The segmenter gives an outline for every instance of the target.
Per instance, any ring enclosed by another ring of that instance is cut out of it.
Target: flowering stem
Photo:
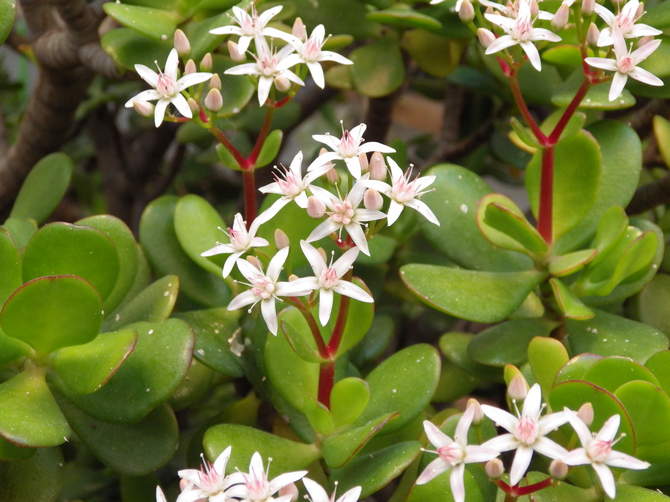
[[[255,179],[255,172],[253,168],[243,171],[244,209],[245,219],[248,227],[251,223],[256,218],[257,212]]]
[[[287,297],[287,300],[291,302],[302,314],[309,326],[320,356],[325,359],[329,356],[327,348],[324,342],[319,328],[317,323],[309,309],[302,301],[295,297]]]
[[[540,234],[547,243],[551,243],[553,231],[553,195],[554,147],[547,147],[542,152],[541,182],[540,187],[539,211],[537,228]]]
[[[327,348],[329,356],[334,356],[339,348],[342,338],[348,315],[349,300],[349,296],[340,296],[340,305],[337,319],[334,327],[333,332],[328,344]]]
[[[550,476],[542,481],[532,484],[524,486],[515,485],[511,486],[501,480],[496,481],[497,486],[507,494],[506,500],[514,500],[518,497],[534,493],[552,485],[553,480]]]
[[[318,401],[328,408],[330,408],[330,397],[334,383],[335,365],[335,361],[329,361],[321,364],[319,378]]]
[[[582,83],[577,92],[549,136],[548,140],[551,145],[555,145],[558,141],[562,133],[588,91],[591,85],[590,80],[585,79]]]
[[[537,123],[530,113],[528,107],[522,94],[516,73],[512,73],[509,79],[511,90],[516,104],[523,118],[540,144],[543,145],[547,139],[546,135],[542,132]]]
[[[253,169],[254,165],[257,160],[264,143],[266,139],[268,134],[269,134],[275,107],[271,106],[266,108],[265,116],[262,125],[255,143],[251,153],[247,159],[252,169]]]
[[[241,153],[230,141],[222,131],[215,126],[213,124],[209,129],[211,132],[224,147],[228,150],[238,163],[240,167],[244,167],[246,163],[246,159]]]

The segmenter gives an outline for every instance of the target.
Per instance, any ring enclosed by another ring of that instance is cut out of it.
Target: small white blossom
[[[490,405],[481,405],[484,415],[509,432],[482,443],[482,447],[491,448],[501,452],[516,449],[510,473],[510,481],[511,485],[517,485],[526,473],[534,451],[553,459],[557,458],[564,459],[568,452],[561,446],[545,436],[570,420],[567,412],[558,412],[541,417],[542,408],[541,391],[539,384],[534,384],[529,391],[523,405],[521,415],[516,417],[508,412]]]
[[[350,131],[345,129],[341,138],[339,139],[328,134],[320,135],[313,135],[313,139],[328,146],[333,151],[321,154],[313,164],[314,168],[322,164],[325,164],[335,160],[343,160],[346,164],[348,169],[354,178],[358,179],[361,175],[361,168],[359,155],[373,152],[390,153],[394,153],[395,149],[378,142],[371,142],[363,143],[363,135],[367,127],[365,124],[361,123]]]
[[[515,17],[509,17],[498,14],[488,13],[485,14],[486,19],[502,28],[505,33],[490,44],[486,50],[486,54],[489,55],[519,44],[527,56],[531,64],[537,71],[541,71],[541,62],[539,53],[533,42],[536,41],[549,41],[556,42],[561,40],[561,37],[546,29],[533,27],[533,21],[531,14],[530,2],[527,0],[519,0],[519,5],[518,12]]]
[[[419,198],[427,192],[427,187],[431,185],[435,180],[435,176],[431,176],[417,177],[411,180],[411,169],[405,174],[391,157],[387,157],[387,161],[390,167],[391,175],[391,184],[382,181],[372,180],[363,181],[365,185],[378,191],[388,196],[391,200],[387,216],[388,225],[392,225],[398,218],[406,206],[411,208],[417,211],[425,217],[430,222],[439,226],[440,224],[437,218],[430,208],[423,202]]]
[[[457,502],[463,502],[465,498],[464,476],[465,464],[471,463],[486,462],[498,456],[498,451],[494,449],[476,445],[468,445],[468,431],[472,423],[476,410],[475,406],[468,406],[458,422],[453,440],[430,421],[423,422],[425,432],[429,440],[437,449],[434,453],[438,454],[437,458],[427,465],[416,481],[418,485],[425,484],[444,472],[451,470],[450,477],[450,484],[453,498]]]
[[[237,48],[242,54],[246,52],[252,40],[259,37],[268,37],[281,39],[287,42],[291,41],[295,38],[289,34],[277,29],[266,26],[284,7],[279,5],[266,10],[258,15],[252,3],[251,16],[244,10],[236,6],[232,7],[233,15],[234,19],[238,26],[233,25],[220,27],[210,30],[210,34],[221,35],[236,35],[240,37],[237,44]]]
[[[201,256],[206,257],[222,254],[230,254],[223,266],[222,274],[224,278],[228,277],[234,266],[237,259],[253,247],[263,247],[270,244],[266,239],[256,236],[259,225],[263,223],[262,219],[256,218],[252,223],[248,231],[241,214],[237,213],[234,218],[233,226],[227,230],[227,234],[230,240],[229,243],[218,244],[212,248],[201,253]]]
[[[286,495],[274,498],[274,494],[283,488],[303,478],[307,473],[307,471],[298,471],[281,474],[271,480],[268,479],[268,475],[264,468],[261,456],[258,452],[255,452],[250,460],[249,473],[242,473],[241,478],[241,483],[230,489],[230,495],[234,497],[242,499],[243,502],[289,502],[291,499],[291,495]]]
[[[575,412],[569,412],[569,420],[580,440],[582,447],[569,452],[562,460],[569,465],[591,465],[595,471],[605,492],[610,498],[614,498],[616,494],[616,487],[612,473],[608,466],[628,469],[639,470],[648,468],[650,464],[629,455],[612,449],[616,441],[615,436],[620,424],[620,415],[614,415],[609,418],[597,434],[593,434]]]
[[[661,40],[650,40],[631,52],[626,46],[626,42],[622,36],[615,36],[614,41],[614,53],[616,59],[593,57],[585,58],[585,62],[591,66],[602,69],[615,72],[609,92],[609,100],[612,101],[618,98],[621,94],[629,77],[649,85],[656,86],[664,86],[663,81],[648,71],[638,66],[637,65],[651,55],[661,44]]]
[[[335,262],[328,265],[322,256],[312,245],[305,241],[301,241],[301,247],[305,256],[309,262],[315,275],[299,279],[311,289],[319,291],[319,320],[324,327],[328,322],[332,311],[334,292],[362,302],[373,303],[374,299],[364,290],[350,281],[342,280],[343,276],[350,270],[359,253],[358,248],[352,248],[348,250],[339,258]]]
[[[135,101],[157,101],[154,111],[155,126],[159,127],[163,121],[168,104],[173,104],[180,114],[188,118],[192,118],[192,112],[185,97],[182,93],[186,88],[202,83],[210,79],[214,74],[203,72],[190,73],[177,79],[179,58],[176,49],[171,49],[165,64],[164,71],[158,73],[144,65],[136,64],[135,69],[142,79],[153,88],[141,92],[125,103],[125,108],[132,108]]]
[[[328,218],[314,229],[307,238],[307,242],[317,241],[335,232],[340,232],[345,229],[356,246],[366,255],[370,254],[362,225],[367,222],[382,219],[387,216],[379,211],[358,208],[363,198],[366,188],[361,179],[355,183],[348,195],[343,199],[338,198],[326,190],[316,186],[311,187],[312,193],[326,205]]]
[[[640,6],[639,0],[629,0],[620,10],[616,15],[604,6],[598,3],[595,4],[594,9],[597,14],[603,19],[608,26],[601,31],[597,43],[599,47],[613,45],[617,34],[627,38],[633,38],[659,35],[663,32],[645,24],[636,24],[636,22],[644,13]]]
[[[175,502],[193,502],[197,501],[218,502],[225,502],[230,500],[227,493],[231,486],[235,484],[234,477],[226,476],[225,472],[226,466],[231,455],[232,447],[228,446],[217,458],[213,464],[209,464],[204,458],[202,469],[185,469],[178,472],[179,477],[187,482],[186,489],[185,487]]]
[[[362,489],[360,486],[352,488],[335,500],[336,495],[335,491],[330,497],[323,488],[317,482],[305,477],[302,480],[309,495],[309,502],[358,502]]]

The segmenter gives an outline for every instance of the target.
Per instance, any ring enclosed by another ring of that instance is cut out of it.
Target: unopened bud
[[[332,167],[324,174],[329,183],[336,184],[339,180],[339,175],[337,171],[334,167]]]
[[[564,3],[562,3],[552,18],[551,23],[553,27],[559,30],[563,29],[567,24],[569,19],[570,9],[568,5]]]
[[[494,42],[496,38],[493,32],[485,28],[478,28],[476,33],[479,41],[483,48],[487,48]]]
[[[655,39],[651,36],[647,36],[640,38],[637,43],[637,47],[641,47],[648,43],[655,41],[653,40]]]
[[[183,491],[184,491],[189,487],[190,483],[191,482],[186,479],[181,479],[179,483],[180,490]]]
[[[592,424],[594,417],[594,411],[593,406],[590,402],[586,402],[580,407],[577,412],[577,416],[588,426]]]
[[[212,54],[208,51],[203,57],[200,63],[200,69],[207,72],[212,70],[213,66],[213,61]]]
[[[227,41],[227,46],[230,58],[235,62],[239,62],[245,60],[245,53],[240,50],[239,45],[231,40]]]
[[[512,379],[509,384],[507,391],[509,396],[514,400],[521,400],[525,399],[529,389],[528,385],[525,378],[520,374],[516,374]]]
[[[645,10],[644,3],[640,3],[638,6],[635,17],[635,19],[639,19],[640,18],[645,14]]]
[[[185,33],[181,29],[177,29],[174,34],[174,47],[177,51],[180,56],[187,56],[191,50],[191,46],[189,41]]]
[[[262,270],[262,265],[260,261],[256,256],[251,255],[246,257],[246,260],[255,267],[259,269],[260,270]]]
[[[310,217],[315,218],[320,218],[324,216],[326,207],[324,203],[319,199],[314,196],[309,196],[307,203],[307,213]]]
[[[364,207],[369,210],[373,210],[378,211],[383,205],[383,199],[380,193],[373,189],[367,189],[364,194],[363,203],[364,201]]]
[[[277,77],[279,78],[275,78],[274,83],[276,89],[281,92],[287,92],[291,87],[291,82],[285,77]]]
[[[188,98],[187,102],[188,102],[189,107],[194,114],[198,114],[200,110],[200,106],[199,105],[194,98]]]
[[[487,475],[490,479],[497,479],[501,477],[504,473],[504,466],[502,462],[499,458],[494,458],[485,463],[485,471]]]
[[[594,9],[596,2],[595,0],[582,0],[581,9],[582,13],[585,15],[591,15],[594,11]]]
[[[533,18],[537,17],[537,16],[539,12],[539,5],[537,0],[531,0],[530,9],[531,7],[531,15]]]
[[[299,492],[297,486],[293,483],[285,486],[279,490],[279,496],[283,501],[285,497],[289,497],[287,502],[292,502],[297,500],[299,496]]]
[[[197,69],[195,62],[193,59],[189,59],[186,63],[184,69],[184,75],[194,73],[198,70]]]
[[[363,173],[366,173],[368,171],[369,167],[369,163],[368,158],[366,153],[362,153],[358,156],[362,174]]]
[[[274,239],[275,245],[278,250],[288,247],[290,245],[290,241],[288,236],[282,229],[276,228],[274,234]]]
[[[484,414],[479,401],[473,398],[468,399],[466,408],[474,408],[473,421],[474,424],[480,424],[484,418]]]
[[[146,101],[140,100],[136,100],[132,102],[134,108],[136,112],[143,116],[148,117],[153,115],[154,111],[154,105]]]
[[[600,35],[600,32],[596,24],[592,22],[589,26],[586,37],[586,41],[588,45],[596,46]]]
[[[223,106],[223,98],[221,92],[218,88],[211,88],[208,92],[204,100],[204,105],[208,110],[216,112],[220,110]]]
[[[297,17],[294,22],[292,28],[292,35],[301,40],[307,40],[308,37],[306,27],[300,17]]]
[[[470,0],[463,0],[459,9],[458,14],[460,19],[465,22],[468,22],[473,20],[475,16],[474,8]]]
[[[211,88],[215,88],[220,90],[222,88],[222,84],[221,79],[219,75],[215,73],[210,79],[209,83],[209,87]]]
[[[568,465],[560,459],[554,459],[551,463],[549,467],[549,473],[551,477],[558,480],[562,480],[566,478],[568,473]]]
[[[374,152],[371,157],[369,164],[369,170],[370,178],[374,180],[383,180],[386,178],[387,172],[386,164],[383,155],[379,152]]]

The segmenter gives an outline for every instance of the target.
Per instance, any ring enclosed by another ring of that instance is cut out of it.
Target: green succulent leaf
[[[135,30],[154,39],[159,40],[171,39],[176,28],[179,18],[177,14],[169,10],[110,2],[103,4],[103,9],[107,15],[114,19],[122,25]]]
[[[105,321],[104,326],[105,330],[117,329],[132,323],[144,321],[149,322],[158,322],[167,319],[170,315],[176,302],[179,290],[179,278],[173,275],[169,275],[156,281],[150,285],[122,307]]]
[[[8,231],[0,227],[0,269],[3,273],[0,277],[0,305],[2,305],[12,292],[22,284],[21,256],[12,239]]]
[[[330,398],[330,410],[336,425],[339,426],[352,423],[360,416],[367,406],[370,398],[370,392],[368,383],[360,378],[348,377],[339,381],[333,386]]]
[[[35,220],[22,218],[13,218],[9,217],[3,224],[2,228],[7,231],[18,249],[23,250],[29,241],[37,230],[37,224]]]
[[[528,361],[535,379],[541,386],[544,395],[547,395],[552,387],[561,368],[565,366],[569,360],[569,355],[564,345],[558,339],[547,337],[535,337],[530,342],[528,346]]]
[[[63,457],[60,448],[42,448],[37,450],[33,456],[24,460],[17,460],[0,464],[0,499],[4,502],[56,502],[64,484],[65,471]]]
[[[580,110],[616,110],[629,108],[635,105],[636,101],[632,94],[625,88],[619,98],[612,101],[609,100],[609,96],[610,82],[603,82],[591,86],[579,106]],[[583,71],[579,67],[567,80],[557,87],[551,98],[551,103],[558,107],[566,108],[574,97],[578,88],[584,80]]]
[[[111,30],[103,34],[101,38],[101,46],[111,57],[117,65],[128,70],[134,70],[134,64],[141,64],[150,67],[157,61],[164,62],[172,46],[170,42],[150,37],[130,28],[122,28],[124,27]]]
[[[577,320],[586,320],[594,317],[594,312],[585,305],[563,282],[556,278],[549,279],[549,282],[551,287],[557,304],[560,310],[566,318]]]
[[[405,76],[405,68],[400,49],[397,43],[390,39],[383,39],[353,50],[349,57],[354,63],[351,69],[352,80],[356,89],[363,94],[370,97],[381,97],[391,94],[401,86]]]
[[[324,459],[329,466],[333,468],[341,467],[353,459],[375,435],[383,429],[389,421],[393,420],[397,415],[397,413],[388,413],[378,418],[371,420],[366,424],[327,436],[322,443],[322,452]]]
[[[281,129],[275,129],[269,133],[262,145],[258,158],[255,164],[256,168],[264,167],[272,162],[277,156],[282,145],[283,133]]]
[[[391,8],[369,12],[366,16],[367,19],[376,22],[406,28],[418,28],[438,30],[442,27],[441,22],[433,17],[421,13],[410,8],[395,8]]]
[[[564,277],[578,272],[595,258],[597,254],[597,249],[586,249],[559,256],[552,257],[549,262],[549,270],[550,274],[556,277]]]

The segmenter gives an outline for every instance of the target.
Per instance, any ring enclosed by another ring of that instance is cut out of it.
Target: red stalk
[[[563,114],[551,133],[548,138],[549,146],[555,145],[559,140],[562,133],[588,91],[591,85],[591,84],[587,78],[582,83],[577,92]]]
[[[497,480],[496,483],[504,492],[514,497],[518,497],[531,494],[541,490],[548,487],[552,485],[553,480],[550,476],[542,481],[530,485],[522,486],[517,485],[511,486],[501,480]]]
[[[319,328],[312,314],[305,304],[301,300],[296,297],[287,297],[287,300],[299,309],[309,326],[320,356],[325,359],[329,357],[328,351],[323,339]]]
[[[256,194],[255,181],[255,173],[253,169],[243,170],[243,181],[244,205],[245,221],[247,222],[247,226],[250,226],[257,214]]]
[[[340,296],[340,306],[337,319],[333,331],[333,333],[330,339],[327,347],[329,356],[334,356],[339,348],[342,338],[348,315],[349,297],[347,296]]]
[[[330,408],[330,397],[334,383],[335,364],[334,360],[321,364],[320,369],[319,380],[318,401],[328,408]]]
[[[264,120],[253,148],[251,153],[247,159],[250,166],[253,166],[257,160],[261,150],[266,138],[270,131],[271,124],[274,111],[274,107],[270,107],[266,109]]]
[[[516,104],[523,118],[540,144],[543,146],[547,138],[545,134],[541,130],[529,110],[521,91],[516,74],[512,74],[510,77],[510,87]]]
[[[546,147],[542,152],[542,162],[540,186],[539,214],[538,219],[538,231],[547,243],[552,243],[553,204],[554,152],[554,146]]]

